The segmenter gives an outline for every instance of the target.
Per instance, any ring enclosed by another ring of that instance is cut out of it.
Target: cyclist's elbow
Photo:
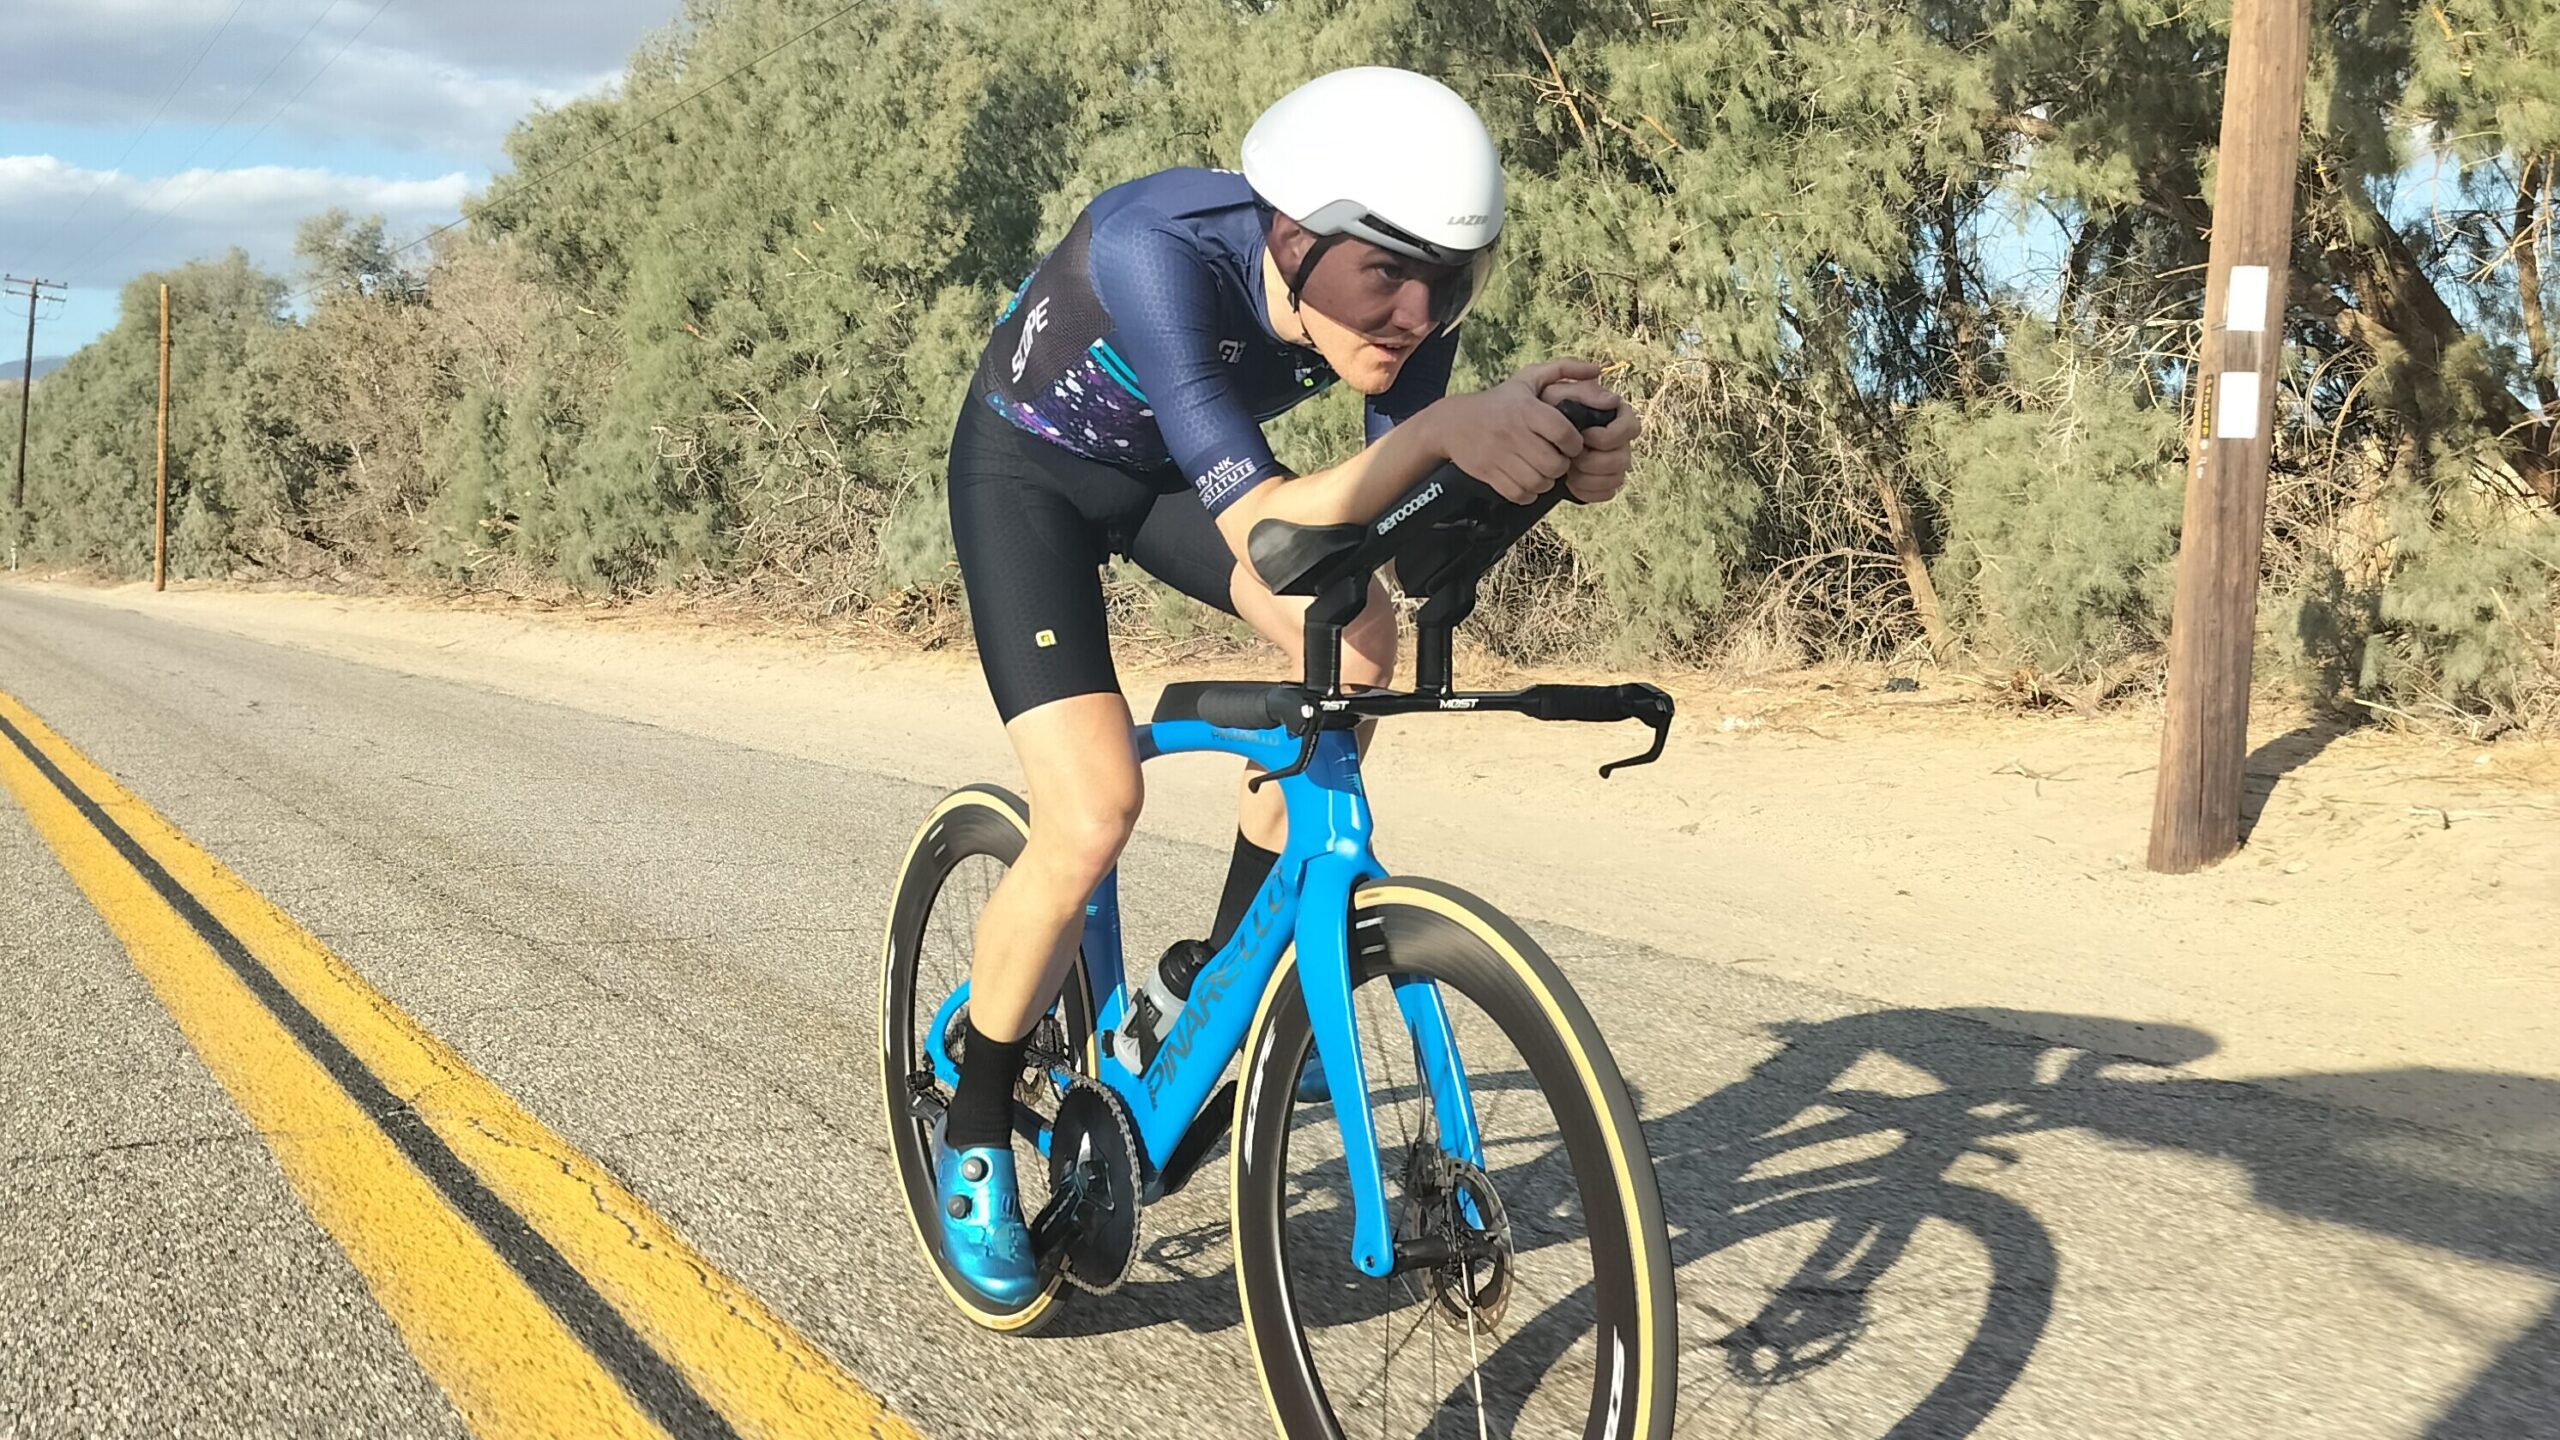
[[[1349,461],[1309,473],[1283,477],[1257,487],[1239,503],[1258,506],[1247,525],[1267,517],[1302,525],[1326,525],[1366,522],[1357,490],[1364,463],[1357,457]]]
[[[1218,530],[1237,559],[1249,563],[1248,540],[1252,527],[1268,515],[1269,494],[1284,481],[1267,480],[1232,501],[1216,513],[1214,519]]]
[[[1278,519],[1300,524],[1325,523],[1313,514],[1309,502],[1320,499],[1323,488],[1320,483],[1329,470],[1306,475],[1273,474],[1230,502],[1217,513],[1217,526],[1239,558],[1245,557],[1247,539],[1253,526],[1266,519]]]

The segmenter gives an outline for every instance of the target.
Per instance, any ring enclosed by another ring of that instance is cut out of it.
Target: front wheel
[[[1351,1261],[1352,1205],[1341,1138],[1325,1103],[1300,1100],[1296,1080],[1314,1045],[1294,957],[1282,965],[1265,994],[1245,1049],[1234,1129],[1234,1233],[1243,1312],[1278,1430],[1285,1437],[1488,1435],[1664,1440],[1672,1431],[1678,1347],[1672,1260],[1653,1167],[1629,1092],[1591,1019],[1550,958],[1513,923],[1471,895],[1434,882],[1398,878],[1365,888],[1354,900],[1353,1002],[1394,1233],[1414,1251],[1460,1257],[1380,1279],[1362,1274]],[[1481,1136],[1482,1166],[1460,1162],[1438,1144],[1443,1128],[1394,990],[1419,983],[1437,986],[1456,1041]]]

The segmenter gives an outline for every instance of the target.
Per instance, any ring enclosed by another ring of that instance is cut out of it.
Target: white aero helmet
[[[1301,289],[1323,251],[1342,236],[1354,237],[1447,272],[1445,283],[1434,285],[1434,316],[1441,330],[1455,324],[1483,286],[1504,217],[1504,183],[1498,154],[1485,125],[1463,98],[1438,80],[1410,71],[1385,67],[1356,67],[1322,75],[1284,96],[1261,115],[1242,142],[1242,171],[1260,198],[1320,238],[1290,281],[1293,296]]]

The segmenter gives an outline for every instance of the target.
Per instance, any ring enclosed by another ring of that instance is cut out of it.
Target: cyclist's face
[[[1380,393],[1390,386],[1410,355],[1439,328],[1455,290],[1471,282],[1464,266],[1437,266],[1414,260],[1355,237],[1343,237],[1319,255],[1301,290],[1297,317],[1320,353],[1347,385],[1364,394]],[[1292,275],[1316,237],[1292,226],[1282,227],[1292,233],[1275,236],[1274,256],[1284,275]]]
[[[1436,328],[1452,293],[1468,279],[1463,266],[1435,265],[1407,257],[1355,237],[1344,237],[1326,250],[1307,277],[1302,302],[1356,333],[1394,343],[1420,342]]]

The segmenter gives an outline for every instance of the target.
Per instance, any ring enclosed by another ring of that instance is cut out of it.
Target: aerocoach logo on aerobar
[[[1050,301],[1044,296],[1025,317],[1021,336],[1011,363],[1011,377],[1018,382],[1022,379],[1037,332],[1045,328]]]
[[[1433,481],[1406,503],[1380,520],[1375,532],[1383,536],[1444,493],[1441,482]]]

